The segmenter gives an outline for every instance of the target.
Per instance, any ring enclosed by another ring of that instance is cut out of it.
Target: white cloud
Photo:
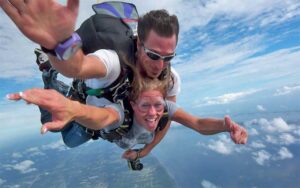
[[[29,173],[38,170],[35,168],[30,167],[35,164],[34,163],[34,162],[30,160],[27,160],[23,161],[19,163],[13,165],[7,164],[9,165],[3,165],[5,168],[9,170],[12,169],[16,170],[23,174]]]
[[[207,149],[208,148],[214,151],[222,154],[227,155],[231,154],[233,151],[234,150],[232,141],[225,135],[220,135],[219,138],[219,140],[215,141],[215,140],[211,142],[207,145]]]
[[[249,121],[245,121],[243,124],[247,127],[251,127],[258,124],[258,119],[253,119]]]
[[[284,86],[281,88],[276,90],[276,93],[273,95],[276,96],[287,95],[297,91],[300,91],[300,85],[295,85],[297,86]]]
[[[279,151],[278,150],[279,159],[281,159],[281,160],[293,158],[293,154],[288,150],[289,149],[285,147],[281,147]]]
[[[24,135],[28,136],[33,134],[40,135],[39,131],[40,127],[41,124],[39,119],[40,115],[40,113],[37,107],[32,105],[26,105],[22,102],[13,102],[8,104],[3,107],[2,105],[0,108],[0,118],[1,122],[3,122],[0,126],[2,133],[9,136],[0,137],[0,145],[10,143],[11,140],[20,139],[20,138],[24,138]]]
[[[277,128],[277,131],[282,132],[287,132],[293,129],[293,127],[288,125],[281,117],[277,118],[274,118],[272,122],[271,121],[271,125],[273,125],[276,130]]]
[[[255,142],[253,142],[249,145],[254,148],[258,148],[259,149],[267,147],[263,144],[264,143],[253,141]]]
[[[4,184],[6,181],[6,180],[0,178],[0,186]]]
[[[269,132],[288,132],[293,130],[294,128],[294,126],[293,125],[289,125],[280,117],[276,118],[275,118],[271,121],[267,121],[269,120],[262,118],[257,121],[257,124],[263,128],[265,130]]]
[[[28,155],[33,156],[41,156],[46,154],[41,151],[40,150],[38,147],[33,147],[28,149],[24,152]]]
[[[42,149],[45,150],[56,150],[63,151],[68,149],[64,143],[63,140],[58,140],[60,141],[53,142],[49,144],[45,145],[42,146]]]
[[[297,82],[299,79],[300,66],[298,66],[300,55],[300,51],[299,47],[292,48],[275,51],[271,53],[259,56],[255,56],[255,52],[250,52],[248,51],[262,47],[257,40],[257,42],[249,41],[252,45],[242,48],[237,44],[233,45],[232,50],[226,50],[226,45],[217,46],[208,50],[208,48],[204,47],[205,51],[197,53],[191,54],[193,57],[185,63],[175,65],[175,66],[185,83],[182,87],[186,90],[198,88],[198,94],[206,93],[208,89],[213,90],[216,88],[222,89],[227,88],[245,88],[245,90],[253,89],[253,85],[259,84],[262,87],[274,87],[274,85],[281,85],[284,83]],[[237,53],[244,53],[237,58]],[[260,44],[265,39],[260,39]],[[195,77],[199,78],[195,83]],[[224,51],[218,50],[220,47]],[[208,56],[212,56],[209,58],[205,58]],[[267,81],[269,80],[274,80],[271,82]],[[206,96],[202,96],[203,99]]]
[[[264,37],[260,35],[256,35],[252,36],[248,36],[237,41],[227,44],[220,44],[210,43],[204,46],[199,46],[199,49],[201,49],[201,53],[193,53],[188,55],[192,57],[189,61],[182,64],[178,70],[181,73],[189,73],[202,72],[216,70],[223,68],[227,65],[233,65],[233,63],[243,62],[243,61],[259,51],[261,47],[258,47]],[[221,77],[227,77],[231,75],[225,75]],[[192,49],[197,52],[200,50]],[[218,73],[218,77],[220,77],[220,73]],[[227,70],[223,70],[222,73]],[[250,71],[252,70],[247,70]]]
[[[273,144],[278,144],[278,140],[274,137],[270,135],[266,135],[266,141]]]
[[[248,134],[252,136],[254,136],[259,135],[258,131],[254,128],[247,128]]]
[[[201,184],[203,188],[218,188],[218,186],[217,186],[211,182],[207,180],[202,180]]]
[[[264,164],[271,159],[271,154],[264,150],[259,150],[261,151],[255,152],[253,154],[253,158],[258,164],[264,166],[262,165],[266,165]]]
[[[242,77],[249,76],[255,76],[259,80],[264,80],[277,78],[282,77],[281,81],[284,80],[285,76],[290,76],[288,77],[296,76],[296,72],[300,70],[296,66],[294,71],[293,68],[298,62],[298,58],[300,57],[299,45],[291,48],[283,49],[266,54],[256,57],[250,58],[240,63],[241,67],[240,65],[236,70],[238,74],[234,76],[244,76]],[[285,61],[287,63],[281,63]],[[248,74],[247,71],[251,71]]]
[[[295,134],[299,136],[300,136],[300,126],[296,127],[296,129],[292,132]]]
[[[282,133],[284,134],[276,135],[277,136],[266,135],[266,141],[273,144],[280,145],[287,145],[294,144],[297,140],[294,136],[288,133]]]
[[[250,27],[254,25],[261,26],[261,27],[271,25],[278,24],[299,15],[299,3],[297,0],[287,1],[272,0],[258,1],[253,2],[249,0],[242,1],[236,0],[192,1],[167,0],[162,1],[158,1],[161,3],[147,3],[136,1],[130,1],[137,3],[138,7],[144,7],[148,6],[149,9],[158,8],[163,8],[167,7],[177,14],[182,24],[183,31],[188,30],[193,27],[204,27],[211,21],[216,18],[227,18],[224,20],[235,20],[240,24],[246,25]]]
[[[285,133],[281,135],[280,134],[279,139],[281,144],[284,145],[289,145],[295,143],[296,141],[295,137],[293,135],[286,133]]]
[[[264,150],[262,150],[255,152],[252,153],[253,156],[252,156],[255,161],[260,165],[264,166],[267,162],[272,160],[273,161],[289,159],[293,158],[293,154],[285,147],[281,147],[278,152],[276,156],[272,156],[270,153]]]
[[[12,157],[15,158],[22,158],[24,156],[19,152],[13,152]]]
[[[261,105],[257,105],[257,110],[263,112],[267,110]]]
[[[232,93],[225,94],[221,96],[215,97],[207,97],[204,99],[204,103],[199,105],[200,106],[210,105],[227,104],[237,100],[243,98],[252,94],[256,92],[257,91],[252,90],[250,91],[246,91],[242,92]]]
[[[285,120],[281,117],[276,117],[278,118],[273,118],[272,120],[268,120],[264,118],[256,119],[249,121],[243,123],[248,127],[252,127],[256,125],[257,125],[261,128],[269,133],[273,133],[278,132],[280,133],[289,132],[295,131],[297,128],[295,125],[291,124],[287,124]]]

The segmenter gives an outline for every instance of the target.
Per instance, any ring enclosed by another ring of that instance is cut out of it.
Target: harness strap
[[[129,125],[121,125],[121,126],[115,129],[114,129],[107,133],[102,130],[95,130],[84,127],[87,134],[91,135],[92,139],[95,140],[99,139],[99,137],[100,137],[105,140],[109,140],[107,141],[112,142],[115,140],[120,140],[124,134],[125,135],[129,130]]]
[[[100,131],[98,131],[84,127],[85,131],[88,135],[91,135],[92,139],[95,140],[100,139],[98,138],[102,136],[101,135]]]
[[[119,140],[122,139],[123,135],[125,135],[130,129],[133,122],[132,118],[128,119],[125,119],[122,125],[119,127],[108,132],[109,133],[102,131],[104,130],[94,130],[87,128],[85,128],[85,132],[90,135],[91,135],[93,140],[97,140],[100,137],[105,140],[109,140],[107,141],[112,142],[115,140]],[[164,129],[165,128],[168,121],[169,120],[167,108],[165,106],[165,109],[161,119],[160,120],[156,129],[156,131],[160,131]]]

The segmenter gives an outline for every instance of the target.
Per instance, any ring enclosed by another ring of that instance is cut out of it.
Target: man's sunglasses
[[[175,57],[176,53],[174,52],[173,54],[165,56],[161,56],[161,55],[145,47],[143,43],[142,46],[145,52],[150,59],[155,61],[159,60],[163,60],[163,62],[168,62]]]

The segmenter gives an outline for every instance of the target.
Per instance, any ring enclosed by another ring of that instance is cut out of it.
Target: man
[[[42,0],[44,1],[34,0],[27,1],[19,0],[0,0],[1,7],[6,13],[15,23],[23,33],[27,37],[47,49],[53,49],[61,43],[73,35],[76,18],[78,14],[79,0],[68,0],[66,8],[53,0]],[[146,15],[143,24],[139,24],[136,57],[136,65],[144,77],[158,78],[164,70],[169,67],[169,62],[175,55],[175,50],[177,43],[179,28],[178,21],[176,16],[171,16],[165,11],[153,11]],[[117,78],[121,70],[120,63],[120,58],[116,52],[111,50],[100,50],[91,55],[85,56],[80,48],[67,59],[62,60],[50,54],[48,54],[50,60],[53,67],[65,76],[75,78],[88,79],[85,84],[92,88],[101,88],[109,85]],[[166,127],[156,135],[154,141],[150,144],[146,145],[140,153],[141,157],[146,156],[163,137],[169,128],[170,122]],[[173,83],[168,93],[168,99],[176,102],[176,95],[178,94],[180,81],[178,75],[173,70],[172,79]],[[100,106],[103,101],[90,95],[87,99],[87,104],[91,104]],[[141,29],[141,25],[145,27]]]

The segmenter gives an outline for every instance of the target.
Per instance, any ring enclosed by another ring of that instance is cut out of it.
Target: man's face
[[[151,78],[157,78],[161,73],[168,65],[170,62],[169,58],[170,59],[174,56],[175,52],[176,44],[176,37],[175,33],[172,37],[162,37],[152,30],[151,30],[148,37],[147,37],[146,41],[139,41],[138,44],[138,66],[137,66],[141,71],[143,73],[147,76]],[[160,58],[156,58],[154,61],[155,57],[159,57],[160,55]],[[161,58],[163,56],[164,60]]]
[[[163,115],[165,103],[162,95],[160,91],[153,90],[151,91],[146,91],[142,92],[137,100],[131,103],[134,112],[134,116],[137,123],[146,129],[151,132],[154,132],[157,127],[158,123],[162,116]]]

